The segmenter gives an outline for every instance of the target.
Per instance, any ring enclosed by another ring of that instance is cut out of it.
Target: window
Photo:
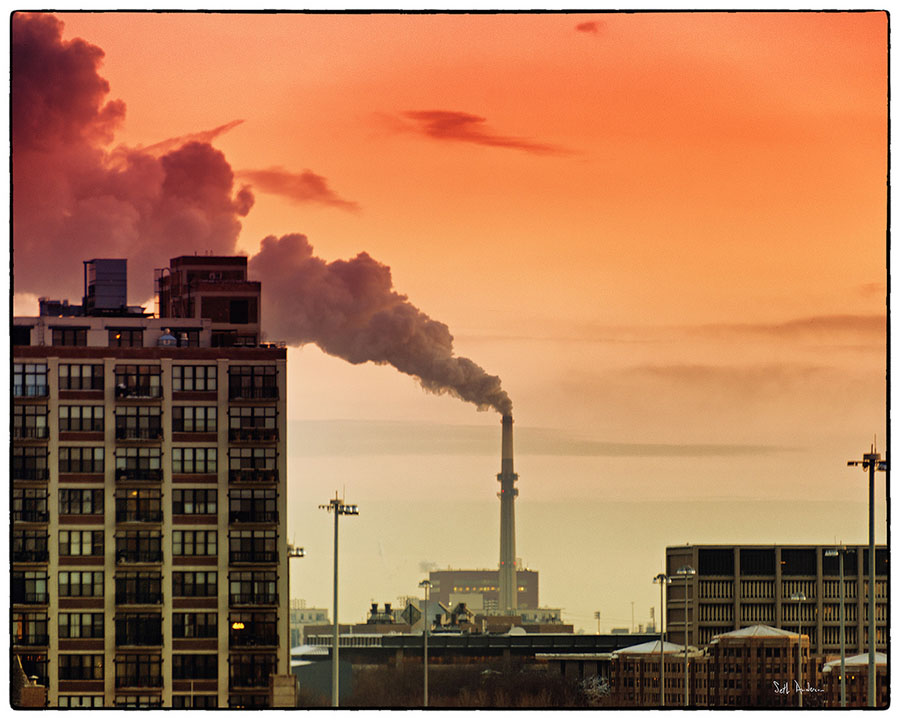
[[[143,329],[139,328],[108,328],[108,343],[109,347],[143,347]]]
[[[204,433],[217,431],[217,408],[213,406],[172,406],[172,432],[191,432]]]
[[[162,698],[158,695],[115,695],[115,707],[127,709],[134,708],[157,708],[162,706]]]
[[[12,549],[12,558],[14,562],[45,562],[49,560],[48,537],[47,530],[15,530],[13,534]]]
[[[103,680],[103,654],[59,654],[58,659],[58,680]]]
[[[124,654],[116,657],[116,687],[162,687],[161,656],[150,654]],[[117,706],[120,706],[118,695],[116,701]]]
[[[162,631],[162,616],[157,613],[126,613],[115,615],[115,642],[117,647],[132,645],[138,646],[143,645],[162,645],[163,640]]]
[[[231,440],[255,440],[262,441],[277,440],[277,429],[276,425],[277,413],[275,407],[254,407],[231,407],[229,411],[229,435]]]
[[[104,472],[104,447],[81,447],[59,447],[59,473],[85,473],[100,474]]]
[[[273,654],[234,654],[229,658],[230,666],[230,687],[267,687],[269,682],[269,676],[277,672],[277,657]]]
[[[116,522],[162,522],[162,503],[160,490],[156,489],[140,488],[142,489],[121,489],[116,492]]]
[[[161,460],[161,450],[157,447],[122,447],[115,449],[116,461],[116,472],[117,480],[153,480],[157,481],[162,479]]]
[[[102,390],[104,386],[103,379],[103,366],[99,364],[59,364],[59,390]]]
[[[217,514],[217,489],[187,489],[181,490],[175,489],[173,493],[173,505],[172,512],[177,515],[190,514]]]
[[[216,571],[208,572],[201,571],[197,572],[173,572],[172,579],[173,597],[215,597],[217,593],[217,575]]]
[[[162,562],[162,537],[159,531],[128,531],[116,534],[116,563],[139,562]]]
[[[174,613],[172,617],[173,627],[172,632],[173,638],[217,638],[217,612],[212,612],[187,613]]]
[[[259,447],[238,448],[232,447],[229,451],[229,469],[233,471],[248,470],[274,470],[276,466],[276,452],[275,448],[257,448]]]
[[[173,542],[173,556],[215,556],[217,552],[217,531],[211,530],[187,531],[176,530],[172,532]]]
[[[229,371],[229,397],[233,399],[277,399],[278,395],[277,378],[277,367],[270,365],[254,365],[250,366],[230,366]]]
[[[267,571],[246,571],[242,572],[233,572],[229,574],[229,603],[234,604],[272,604],[277,602],[277,576],[275,572]]]
[[[117,572],[115,576],[115,603],[120,604],[156,604],[162,602],[162,575],[157,572]]]
[[[116,439],[156,439],[162,437],[161,408],[157,406],[126,406],[115,409]]]
[[[42,397],[48,395],[47,364],[29,363],[14,363],[13,370],[13,395],[19,397]]]
[[[58,623],[59,637],[64,639],[77,638],[103,638],[105,625],[103,613],[63,613],[58,614]]]
[[[192,473],[203,474],[217,473],[217,448],[197,448],[189,447],[181,448],[177,447],[172,449],[173,466],[172,470],[173,474],[188,474]]]
[[[173,654],[172,659],[172,679],[216,679],[218,675],[218,654]]]
[[[48,447],[14,446],[12,450],[12,476],[14,480],[45,480],[49,479],[48,460]]]
[[[103,708],[103,695],[60,695],[58,698],[58,708],[76,709],[99,708]]]
[[[60,405],[59,410],[59,432],[102,432],[104,428],[104,409],[103,405],[81,406],[74,406]]]
[[[229,522],[276,522],[278,518],[277,507],[277,491],[273,489],[234,489],[229,491]]]
[[[229,556],[231,562],[277,562],[278,555],[276,541],[277,534],[275,530],[240,530],[229,533]]]
[[[173,379],[173,392],[183,391],[212,392],[217,390],[217,365],[173,365],[172,369]]]
[[[11,587],[12,603],[27,604],[43,604],[49,602],[48,587],[48,573],[44,571],[14,571],[11,575]]]
[[[257,645],[277,645],[278,641],[277,626],[277,616],[275,612],[234,612],[229,614],[229,647],[243,647]]]
[[[175,709],[217,709],[217,695],[204,695],[200,694],[186,695],[182,695],[172,694],[172,707]]]
[[[173,330],[173,334],[177,337],[178,345],[180,347],[200,347],[200,341],[201,329],[195,328],[178,328]]]
[[[104,531],[72,530],[61,530],[59,534],[59,556],[102,556],[104,552]]]
[[[99,597],[103,595],[103,571],[61,571],[58,580],[60,597]]]
[[[52,336],[52,346],[87,346],[87,328],[63,327],[56,328],[51,328]]]
[[[26,325],[14,325],[12,332],[12,346],[28,346],[31,342],[31,331],[34,326]]]
[[[48,410],[47,405],[13,405],[13,438],[18,439],[43,439],[49,436],[47,420]]]
[[[13,644],[29,646],[44,645],[49,644],[48,625],[48,614],[40,612],[15,612],[13,616]]]
[[[59,489],[59,514],[64,515],[102,515],[104,510],[104,491],[100,489]]]
[[[13,488],[12,503],[12,520],[18,522],[47,522],[49,519],[47,490],[43,488]]]
[[[161,367],[157,365],[116,365],[115,370],[116,397],[147,397],[156,398],[161,397]]]
[[[20,663],[26,677],[37,676],[37,684],[49,687],[48,661],[47,654],[43,653],[24,653],[15,655]]]

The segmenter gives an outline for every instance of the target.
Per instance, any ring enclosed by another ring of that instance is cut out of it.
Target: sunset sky
[[[647,621],[666,544],[866,542],[865,475],[845,464],[886,438],[887,18],[884,13],[382,15],[60,14],[61,38],[46,21],[24,46],[14,46],[13,161],[16,314],[37,314],[36,295],[80,296],[82,258],[128,257],[131,301],[147,304],[158,258],[211,250],[258,254],[263,237],[304,234],[315,255],[328,263],[363,253],[390,268],[394,289],[428,317],[450,327],[455,355],[468,358],[501,381],[512,401],[518,474],[517,549],[526,566],[541,572],[541,604],[564,609],[564,620],[593,631]],[[289,539],[307,550],[307,558],[293,566],[292,597],[331,607],[331,517],[318,509],[337,489],[361,510],[341,525],[341,619],[362,621],[369,604],[416,593],[428,567],[497,567],[499,527],[500,416],[454,397],[429,393],[390,365],[350,364],[311,344],[289,349]],[[263,285],[263,325],[271,339],[290,339],[290,272]],[[16,85],[17,47],[83,63],[39,60]],[[208,142],[218,153],[180,153],[188,141]],[[102,50],[103,56],[68,44],[77,37]]]

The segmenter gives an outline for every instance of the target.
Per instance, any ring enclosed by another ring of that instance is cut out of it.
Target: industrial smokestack
[[[513,454],[513,419],[511,414],[503,414],[502,419],[501,460],[501,471],[497,477],[502,486],[498,495],[501,503],[500,528],[499,603],[500,611],[506,614],[515,614],[517,610],[517,578],[515,532],[515,516],[514,501],[519,491],[514,486],[518,476],[514,471]]]

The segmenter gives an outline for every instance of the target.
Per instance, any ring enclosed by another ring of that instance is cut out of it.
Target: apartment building
[[[259,343],[259,284],[246,281],[246,258],[197,256],[176,258],[158,280],[159,306],[156,317],[126,305],[125,260],[96,259],[85,263],[85,294],[81,307],[43,300],[41,316],[14,318],[12,398],[12,651],[27,675],[46,687],[50,708],[201,708],[268,707],[274,675],[288,673],[289,630],[285,447],[286,349]]]
[[[689,644],[705,646],[716,636],[753,625],[762,624],[810,636],[813,655],[833,655],[840,652],[840,588],[839,557],[826,555],[834,546],[766,546],[686,545],[666,548],[666,572],[671,581],[666,588],[666,635],[672,642],[683,643],[686,629]],[[868,546],[847,546],[844,551],[845,640],[847,653],[861,653],[868,650]],[[886,649],[888,610],[888,549],[882,545],[876,549],[876,650]],[[684,580],[676,571],[688,565],[697,573]],[[687,595],[687,616],[685,612],[685,591]]]

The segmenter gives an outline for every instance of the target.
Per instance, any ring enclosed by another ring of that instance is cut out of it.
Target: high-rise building
[[[66,313],[14,318],[12,398],[12,651],[26,674],[46,687],[49,707],[268,707],[273,674],[288,674],[289,613],[285,453],[286,349],[259,343],[259,284],[246,281],[246,258],[176,257],[163,277],[159,318],[125,306],[124,261],[88,261],[84,307],[66,306]],[[44,311],[62,306],[45,300]]]
[[[687,617],[688,645],[708,645],[715,636],[754,625],[762,624],[810,636],[813,655],[832,655],[840,652],[840,603],[841,593],[838,557],[825,554],[834,546],[822,545],[760,546],[686,545],[666,548],[666,571],[672,582],[667,585],[666,628],[668,640],[683,644],[685,635],[685,588],[687,592]],[[848,546],[844,553],[844,571],[845,645],[847,654],[861,653],[868,650],[868,546]],[[875,555],[876,649],[882,651],[886,648],[888,609],[888,550],[880,545]],[[676,572],[685,565],[697,571],[685,581]]]

